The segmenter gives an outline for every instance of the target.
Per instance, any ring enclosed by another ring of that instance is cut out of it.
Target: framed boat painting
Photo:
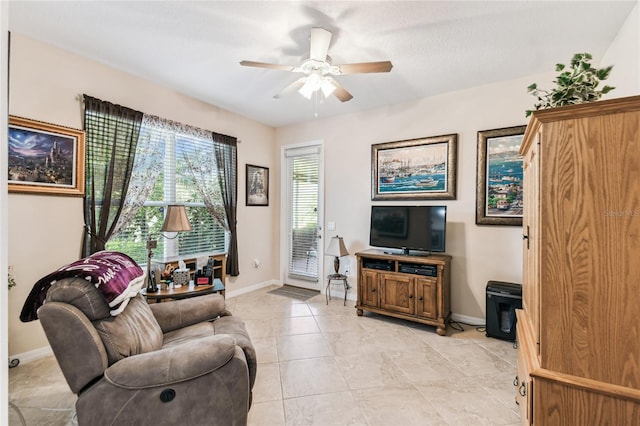
[[[84,195],[84,171],[85,133],[80,130],[56,125],[19,117],[10,116],[8,130],[8,191],[36,194],[79,196]]]
[[[523,200],[523,160],[518,154],[526,126],[516,126],[478,132],[477,153],[477,184],[476,225],[501,225],[522,226]]]
[[[371,200],[447,200],[456,198],[457,138],[457,134],[376,144],[372,145],[372,173],[371,177],[372,193]]]

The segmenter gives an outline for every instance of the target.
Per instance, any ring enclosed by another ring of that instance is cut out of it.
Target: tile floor
[[[259,366],[248,424],[270,426],[316,425],[321,426],[336,425],[401,426],[420,425],[514,425],[520,424],[512,382],[515,375],[516,352],[511,343],[489,338],[469,325],[462,333],[449,327],[447,336],[438,336],[432,327],[367,313],[359,318],[350,300],[344,308],[342,298],[334,298],[326,305],[323,293],[303,302],[269,293],[270,287],[227,300],[228,308],[243,319],[257,351]],[[20,414],[28,425],[72,425],[75,396],[69,391],[53,356],[11,368],[9,386],[10,401],[18,409],[10,409],[10,425],[21,425]]]

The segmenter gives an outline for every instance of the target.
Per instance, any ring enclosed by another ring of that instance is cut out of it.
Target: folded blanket
[[[100,251],[85,258],[64,266],[37,281],[27,298],[20,314],[21,321],[26,322],[38,319],[37,314],[38,308],[44,304],[49,288],[63,278],[79,277],[87,280],[94,284],[112,309],[110,313],[114,316],[121,312],[128,303],[129,299],[135,296],[141,289],[144,283],[145,276],[143,271],[135,261],[125,254],[112,251]]]

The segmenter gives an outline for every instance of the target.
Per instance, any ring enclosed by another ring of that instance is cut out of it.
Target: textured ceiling
[[[297,2],[283,1],[10,1],[9,26],[10,30],[68,50],[274,127],[313,120],[316,109],[319,118],[382,107],[456,90],[552,71],[556,62],[567,62],[574,52],[589,51],[597,61],[603,55],[637,2],[631,1],[353,1]],[[295,92],[279,100],[272,97],[301,76],[284,71],[242,67],[238,63],[243,60],[299,65],[309,54],[309,31],[313,26],[325,28],[334,34],[328,52],[334,64],[390,60],[394,66],[390,73],[347,75],[335,77],[355,98],[343,104],[333,96],[316,105]]]

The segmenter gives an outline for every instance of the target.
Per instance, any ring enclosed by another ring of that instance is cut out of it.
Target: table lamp
[[[334,260],[334,264],[335,274],[339,274],[340,261],[340,257],[345,256],[349,254],[347,250],[343,241],[343,238],[337,235],[331,238],[328,248],[325,251],[325,255],[335,256]]]
[[[191,231],[192,227],[188,218],[185,207],[184,205],[168,205],[164,222],[161,228],[161,232],[174,232],[177,234],[171,238],[163,234],[159,234],[168,239],[173,239],[177,238],[179,232]],[[151,264],[152,250],[157,247],[157,240],[152,240],[150,234],[147,241],[148,258],[147,261],[146,292],[158,292],[158,288],[154,280],[151,279]]]

